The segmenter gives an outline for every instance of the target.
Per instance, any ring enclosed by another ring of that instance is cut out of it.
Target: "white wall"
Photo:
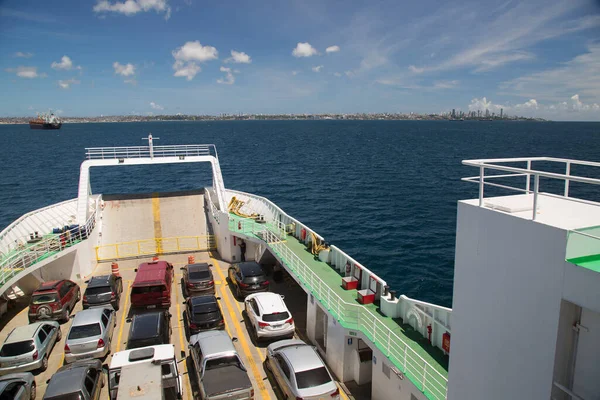
[[[404,378],[402,379],[394,372],[392,363],[375,347],[373,351],[372,370],[372,400],[413,400],[411,394],[418,400],[427,400],[426,396],[419,390],[415,387],[409,379],[400,374]],[[383,365],[390,367],[389,378],[383,371]]]
[[[581,327],[578,342],[578,346],[573,386],[573,392],[585,399],[591,400],[600,398],[600,358],[600,346],[597,344],[600,337],[600,314],[584,308],[581,317]]]
[[[562,293],[566,237],[566,231],[503,213],[459,202],[458,209],[451,347],[449,371],[449,400],[477,399],[550,399],[558,321]]]

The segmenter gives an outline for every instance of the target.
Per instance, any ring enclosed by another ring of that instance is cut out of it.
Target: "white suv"
[[[285,337],[292,338],[294,334],[295,328],[294,321],[283,300],[283,296],[269,292],[250,294],[245,299],[245,308],[249,321],[252,326],[258,340],[265,338],[278,338]]]

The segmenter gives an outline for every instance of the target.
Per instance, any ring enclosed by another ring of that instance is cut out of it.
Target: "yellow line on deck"
[[[153,193],[152,198],[152,210],[154,222],[154,235],[155,239],[162,238],[162,229],[160,219],[160,199],[158,193]],[[159,249],[157,248],[157,253],[159,253]],[[156,243],[158,247],[158,240]]]
[[[184,324],[183,324],[178,327],[181,350],[185,353],[186,351],[185,344],[183,336]],[[182,318],[179,301],[178,290],[175,290],[176,304],[177,315],[177,319]],[[190,399],[189,394],[192,393],[189,381],[189,373],[187,381],[184,378],[186,389],[186,398]],[[183,368],[184,374],[187,373],[187,362],[183,362]]]
[[[247,341],[245,337],[244,332],[233,310],[229,298],[223,289],[222,293],[225,300],[226,306],[238,335],[238,339],[242,346],[243,350],[250,362],[250,367],[256,380],[257,385],[263,399],[271,399],[264,384],[263,379],[257,366],[261,362],[257,362],[251,351]],[[216,269],[222,280],[225,281],[225,277],[220,269],[220,265],[216,259],[211,258]]]
[[[118,339],[116,351],[117,353],[120,349],[122,338],[123,328],[125,324],[125,321],[127,313],[127,307],[129,298],[129,294],[131,286],[131,281],[128,281],[127,287],[124,306],[122,310],[123,310],[120,327],[119,328]]]

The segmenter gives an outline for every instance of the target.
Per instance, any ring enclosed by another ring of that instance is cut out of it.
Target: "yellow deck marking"
[[[349,399],[344,390],[343,391],[339,384],[336,383],[336,385],[338,388],[340,395],[341,399],[344,400],[349,400]]]
[[[186,350],[183,335],[184,326],[178,326],[179,336],[181,349],[185,354]],[[178,321],[182,316],[180,308],[180,303],[178,294],[178,290],[175,290],[177,316]],[[192,393],[189,381],[189,374],[188,379],[184,379],[185,384],[186,388],[186,398],[190,399],[189,394]],[[187,362],[183,362],[183,369],[185,375],[187,372]]]
[[[154,223],[154,235],[155,239],[162,238],[162,229],[160,219],[160,199],[158,193],[153,193],[152,198],[152,208]],[[157,254],[160,254],[159,243],[157,239],[156,244],[156,248]]]
[[[260,392],[263,399],[270,399],[270,395],[268,393],[257,365],[260,364],[252,354],[249,346],[244,334],[244,332],[233,310],[229,298],[223,289],[222,293],[225,300],[227,311],[228,311],[233,322],[240,342],[243,350],[250,362],[250,366]],[[211,258],[216,269],[222,280],[225,281],[225,277],[220,269],[220,265],[216,259]]]
[[[117,345],[116,352],[119,352],[121,344],[122,338],[123,328],[125,324],[125,321],[127,313],[127,309],[129,298],[129,294],[131,286],[131,281],[128,281],[127,286],[126,294],[125,298],[125,302],[124,306],[122,310],[123,310],[120,327],[119,326],[118,340]]]

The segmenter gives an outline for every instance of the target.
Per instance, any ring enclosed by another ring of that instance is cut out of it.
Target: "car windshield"
[[[110,286],[104,286],[100,287],[87,288],[84,295],[89,296],[98,295],[112,292]]]
[[[58,301],[58,298],[56,293],[48,293],[46,294],[41,294],[32,296],[31,302],[35,305],[49,303]]]
[[[280,313],[264,314],[262,317],[263,321],[268,322],[274,322],[286,320],[290,317],[288,312],[278,312]]]
[[[84,400],[84,396],[81,392],[77,392],[75,393],[61,394],[61,395],[50,397],[44,397],[45,400]]]
[[[322,385],[331,381],[331,379],[325,367],[322,367],[314,369],[295,373],[296,380],[298,388],[302,389],[314,387]]]
[[[166,289],[164,285],[161,285],[157,286],[152,286],[136,287],[132,288],[132,294],[137,294],[156,293],[160,293],[164,291],[166,291]]]
[[[205,270],[201,270],[199,271],[193,271],[189,272],[189,278],[193,280],[198,280],[207,279],[211,276],[210,275],[209,271]]]
[[[70,331],[68,339],[80,339],[90,337],[99,336],[101,333],[101,328],[99,323],[90,324],[84,325],[73,326]]]
[[[28,353],[34,350],[35,348],[34,342],[31,340],[11,343],[7,343],[3,345],[0,351],[0,357],[11,357],[19,355]]]
[[[237,357],[238,356],[230,356],[226,357],[221,357],[214,359],[210,359],[206,361],[205,370],[209,370],[215,368],[217,368],[229,365],[239,366],[239,361]]]

